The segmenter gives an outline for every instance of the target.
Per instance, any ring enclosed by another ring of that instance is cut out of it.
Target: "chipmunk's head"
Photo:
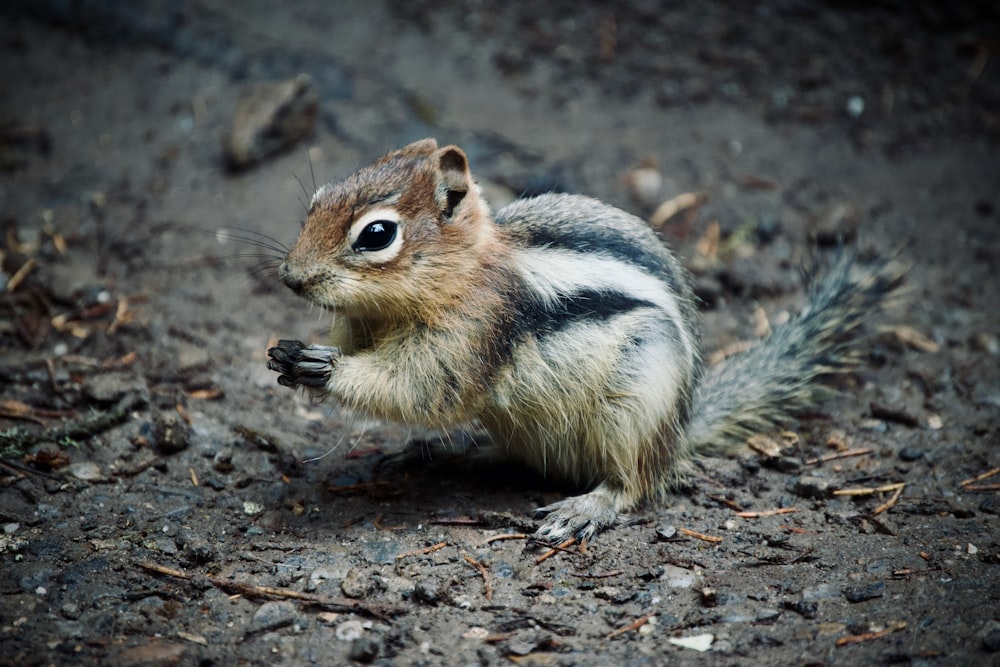
[[[332,307],[350,314],[383,318],[404,317],[422,301],[433,300],[435,293],[450,281],[459,281],[490,228],[488,211],[471,176],[465,152],[454,146],[439,148],[434,139],[425,139],[390,153],[341,182],[322,186],[314,195],[300,237],[280,267],[280,277],[292,289],[317,304]]]

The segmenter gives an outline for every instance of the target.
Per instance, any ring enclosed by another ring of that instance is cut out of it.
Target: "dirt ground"
[[[995,3],[818,3],[581,3],[305,2],[53,2],[8,2],[0,17],[0,249],[0,664],[232,665],[435,664],[639,665],[644,664],[1000,664],[1000,476],[983,476],[1000,466],[1000,219],[1000,12]],[[590,194],[644,216],[679,194],[704,193],[705,204],[665,226],[664,237],[695,271],[709,353],[753,338],[802,304],[801,264],[827,256],[833,238],[910,263],[905,302],[872,320],[860,369],[837,383],[842,392],[784,434],[765,434],[781,451],[706,460],[666,507],[647,507],[586,545],[550,556],[522,538],[492,539],[532,530],[531,510],[569,491],[518,467],[460,460],[465,435],[426,433],[351,416],[280,387],[265,366],[265,349],[279,337],[321,341],[330,317],[298,299],[274,277],[274,252],[216,234],[226,227],[292,244],[314,185],[341,178],[386,150],[428,135],[463,146],[494,201],[551,188]],[[316,126],[292,148],[240,173],[226,169],[221,146],[241,92],[253,82],[285,79],[309,73],[320,101]],[[704,640],[705,652],[673,642]]]

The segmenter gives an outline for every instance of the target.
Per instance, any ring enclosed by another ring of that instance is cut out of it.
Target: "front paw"
[[[276,346],[269,349],[267,367],[271,370],[279,373],[278,383],[284,386],[295,388],[301,386],[314,391],[324,390],[330,379],[333,367],[340,355],[339,348],[316,345],[305,346],[301,341],[280,340]]]

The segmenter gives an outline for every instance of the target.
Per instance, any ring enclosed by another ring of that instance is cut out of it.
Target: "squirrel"
[[[638,217],[585,196],[552,193],[515,201],[493,214],[472,177],[466,155],[458,146],[442,146],[427,138],[387,154],[341,182],[320,187],[312,198],[300,236],[279,267],[279,276],[292,291],[333,312],[332,345],[310,345],[283,339],[268,351],[268,368],[277,372],[280,385],[304,388],[318,398],[332,397],[351,408],[374,417],[433,428],[479,423],[505,456],[592,491],[541,508],[537,539],[548,542],[589,538],[644,501],[662,499],[683,476],[699,454],[732,448],[757,431],[784,425],[821,396],[820,378],[850,370],[858,361],[848,344],[863,322],[897,286],[899,275],[861,268],[846,251],[811,288],[807,307],[767,338],[710,373],[705,369],[699,340],[696,302],[687,272],[653,230]]]

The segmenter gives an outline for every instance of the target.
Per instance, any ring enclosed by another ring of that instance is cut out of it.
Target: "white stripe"
[[[676,322],[685,355],[688,359],[693,358],[695,348],[687,332],[688,325],[684,320],[676,297],[666,283],[633,264],[594,253],[581,253],[548,247],[519,249],[515,255],[515,262],[526,283],[544,300],[550,302],[584,289],[599,291],[614,291],[636,299],[651,302],[664,311],[672,321]]]

